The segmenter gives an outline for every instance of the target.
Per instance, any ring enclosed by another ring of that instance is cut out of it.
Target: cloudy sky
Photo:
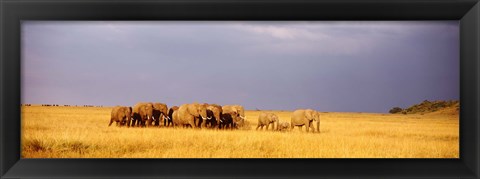
[[[424,100],[444,100],[459,99],[459,21],[370,21],[360,21],[270,22],[266,21],[246,22],[187,22],[146,21],[142,22],[114,21],[107,22],[95,21],[23,21],[22,26],[22,103],[47,103],[79,105],[132,105],[140,101],[165,102],[168,106],[194,102],[243,105],[248,109],[264,109],[293,110],[299,108],[311,108],[323,111],[384,112],[395,106],[406,107]]]

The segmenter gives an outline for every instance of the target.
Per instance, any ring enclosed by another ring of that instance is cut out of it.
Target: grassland
[[[255,131],[257,117],[262,111],[246,111],[247,119],[251,126],[251,130],[238,130],[232,131],[203,129],[199,130],[176,128],[120,128],[115,126],[107,127],[109,120],[111,107],[62,107],[22,106],[22,158],[459,158],[459,115],[450,113],[412,114],[334,113],[335,112],[322,113],[321,120],[321,133],[308,133],[302,132],[297,129],[287,132]],[[282,121],[290,121],[290,111],[274,111]]]

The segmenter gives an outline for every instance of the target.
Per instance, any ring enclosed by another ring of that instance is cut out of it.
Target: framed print
[[[77,177],[84,178],[113,177],[141,178],[148,177],[221,177],[378,178],[440,177],[445,178],[479,178],[478,133],[479,1],[335,1],[115,1],[98,0],[90,1],[2,1],[1,112],[1,176],[7,178],[42,177]]]

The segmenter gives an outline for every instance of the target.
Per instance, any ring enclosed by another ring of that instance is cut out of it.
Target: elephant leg
[[[162,115],[162,118],[164,122],[164,127],[165,125],[166,127],[168,122],[168,126],[169,124],[170,122],[169,121],[167,122],[167,118],[165,118],[165,115]]]
[[[148,117],[146,123],[146,127],[150,127],[152,124],[152,118]]]
[[[160,121],[161,117],[160,116],[155,120],[154,118],[154,126],[159,126],[160,125]]]
[[[315,128],[313,124],[311,125],[310,126],[310,127],[312,131],[313,134],[315,132]]]
[[[309,132],[310,124],[307,124],[306,127],[306,132],[308,133]]]
[[[266,126],[266,131],[268,131],[270,124],[271,123],[267,123]]]
[[[113,119],[111,119],[109,125],[107,126],[111,126],[112,122],[113,124]]]
[[[126,124],[127,127],[131,127],[130,126],[131,119],[127,119]]]
[[[197,128],[197,124],[196,126],[195,121],[190,121],[189,124],[191,128],[196,129]]]
[[[257,131],[260,127],[260,125],[257,125],[256,129]]]
[[[196,123],[192,121],[192,123],[190,124],[194,130],[195,129],[199,127],[198,126],[194,124]]]
[[[300,132],[302,132],[302,127],[304,126],[296,126],[298,127]]]
[[[209,123],[209,120],[204,120],[206,121],[202,123],[204,124],[200,124],[204,126],[201,127],[206,128],[207,128],[207,124]]]
[[[196,127],[196,119],[195,121],[196,117],[192,116],[190,116],[189,120],[187,117],[187,124],[191,125],[191,127],[195,129]]]
[[[204,124],[203,123],[207,122],[205,121],[200,117],[199,116],[198,121],[197,127],[200,128],[202,128],[200,127]]]

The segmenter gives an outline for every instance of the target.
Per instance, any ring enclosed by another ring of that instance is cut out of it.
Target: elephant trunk
[[[164,118],[164,119],[171,120],[169,116],[168,117],[168,113],[162,113],[162,114]]]
[[[320,133],[320,120],[317,121],[317,127],[316,125],[317,129],[317,132]]]

